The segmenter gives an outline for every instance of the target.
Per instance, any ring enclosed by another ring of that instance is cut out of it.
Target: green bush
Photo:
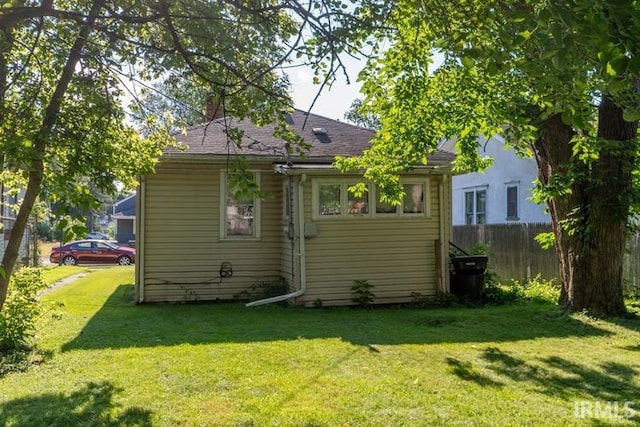
[[[558,302],[560,294],[560,285],[554,280],[545,280],[539,275],[527,282],[522,283],[516,280],[511,280],[505,283],[497,281],[492,281],[488,282],[484,293],[483,302],[490,305],[501,305],[516,302],[533,301],[550,303],[554,304]]]
[[[503,305],[520,301],[524,298],[524,292],[521,284],[516,281],[505,283],[501,283],[494,280],[487,283],[483,296],[482,301],[484,305]]]
[[[43,240],[51,242],[52,241],[57,241],[61,240],[62,236],[61,231],[51,227],[50,223],[42,222],[38,222],[36,225],[36,231],[39,238]]]
[[[28,347],[29,341],[33,336],[35,331],[35,322],[42,311],[42,307],[37,295],[47,287],[42,274],[42,270],[38,268],[25,267],[14,273],[10,281],[6,300],[0,315],[0,351],[7,350],[14,350]]]
[[[458,304],[458,298],[454,295],[450,293],[443,293],[439,292],[432,296],[425,296],[418,292],[411,292],[411,302],[409,303],[409,307],[416,308],[444,308],[453,307]]]
[[[638,292],[634,292],[632,293],[627,293],[625,296],[625,303],[627,307],[631,312],[635,312],[636,313],[640,316],[640,293]]]
[[[352,301],[362,308],[371,308],[375,294],[371,291],[375,286],[371,284],[366,280],[355,280],[354,284],[351,288],[352,297]]]
[[[531,300],[543,302],[556,303],[559,301],[561,290],[560,284],[555,280],[543,280],[539,274],[537,276],[525,284],[523,286],[524,296],[527,300]]]

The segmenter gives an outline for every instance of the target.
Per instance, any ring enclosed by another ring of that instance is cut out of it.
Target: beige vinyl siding
[[[434,295],[437,289],[435,241],[440,237],[438,186],[440,177],[433,177],[429,182],[430,216],[415,216],[330,219],[312,221],[311,182],[305,188],[307,221],[316,223],[318,231],[317,236],[306,240],[307,291],[298,302],[308,305],[319,299],[325,305],[339,305],[352,304],[352,294],[350,289],[355,280],[367,280],[375,286],[372,291],[376,296],[373,303],[411,302],[412,293],[418,293],[423,296]]]
[[[263,190],[274,196],[261,201],[260,217],[261,225],[261,235],[259,239],[243,240],[221,239],[220,220],[220,168],[212,165],[174,164],[159,166],[156,174],[146,177],[145,188],[144,257],[144,302],[168,302],[210,300],[227,300],[236,298],[254,284],[280,277],[282,244],[281,181],[270,169],[264,169],[260,174],[260,182]],[[234,275],[229,278],[220,278],[220,269],[223,262],[231,263]]]
[[[289,178],[273,173],[270,164],[252,168],[258,173],[262,189],[273,196],[261,201],[260,238],[243,240],[221,239],[220,170],[224,165],[174,163],[159,165],[157,173],[145,178],[144,197],[145,209],[143,257],[138,266],[144,269],[143,302],[169,302],[226,300],[243,297],[252,285],[282,277],[286,278],[292,290],[300,288],[300,257],[297,201],[293,206],[294,240],[288,238],[285,229],[287,222],[283,214],[283,181]],[[434,295],[438,285],[435,242],[443,235],[447,241],[451,232],[450,219],[450,177],[445,180],[443,206],[439,204],[441,176],[433,175],[429,177],[429,216],[383,216],[335,218],[312,220],[312,184],[319,176],[308,176],[304,188],[305,221],[316,234],[305,239],[305,262],[307,291],[294,302],[310,306],[318,299],[326,306],[352,304],[351,288],[356,280],[367,280],[374,285],[375,303],[409,302],[415,292],[423,296]],[[232,263],[233,277],[221,278],[219,273],[222,262]],[[409,179],[424,179],[424,175],[413,175]],[[293,178],[296,193],[299,176]],[[445,216],[440,215],[440,208],[445,208]],[[442,231],[439,220],[445,218]]]

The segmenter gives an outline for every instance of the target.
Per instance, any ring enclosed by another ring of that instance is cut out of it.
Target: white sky
[[[364,98],[359,92],[361,86],[360,82],[356,81],[358,73],[364,67],[364,62],[349,57],[343,59],[349,73],[350,84],[347,84],[344,76],[341,72],[337,76],[337,81],[330,87],[325,87],[319,98],[310,112],[330,118],[345,121],[344,114],[349,108],[352,102],[357,98]],[[308,68],[300,68],[287,71],[291,84],[292,96],[296,108],[307,112],[321,85],[313,85],[313,72]]]
[[[358,74],[365,65],[365,60],[359,60],[346,56],[343,60],[349,74],[350,84],[346,84],[346,80],[343,74],[339,73],[336,81],[331,88],[325,87],[322,93],[311,111],[313,113],[334,119],[345,121],[344,114],[349,108],[354,99],[365,97],[360,93],[361,83],[356,81]],[[291,85],[292,96],[296,108],[304,111],[308,110],[321,85],[313,85],[313,71],[309,68],[300,68],[287,71]],[[436,53],[433,58],[433,64],[428,65],[430,70],[434,70],[442,64],[444,58],[441,53]]]

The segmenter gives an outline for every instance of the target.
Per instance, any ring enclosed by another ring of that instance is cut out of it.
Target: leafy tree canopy
[[[598,314],[621,314],[623,310],[620,272],[627,220],[639,197],[630,182],[638,182],[637,122],[640,117],[640,3],[636,1],[611,1],[579,0],[564,2],[538,0],[437,2],[398,0],[383,13],[387,26],[375,33],[379,41],[376,54],[361,75],[365,97],[361,112],[379,114],[382,126],[371,149],[357,159],[339,159],[338,166],[344,169],[365,169],[365,176],[381,182],[392,196],[399,197],[400,187],[395,174],[425,160],[444,138],[457,138],[457,168],[474,171],[488,166],[477,154],[478,136],[504,135],[506,141],[524,155],[535,153],[540,177],[539,198],[549,204],[555,228],[554,234],[564,282],[563,302],[573,309],[589,309]],[[435,70],[431,67],[436,51],[444,55],[444,63]]]
[[[366,112],[362,113],[360,110],[363,104],[362,99],[355,99],[352,103],[348,111],[344,114],[344,118],[349,122],[353,123],[359,126],[372,130],[379,130],[381,125],[379,117],[375,114]]]
[[[477,155],[477,136],[503,134],[509,143],[525,153],[536,139],[541,121],[555,114],[561,114],[563,122],[580,130],[580,137],[594,139],[597,127],[598,97],[604,94],[611,96],[622,109],[626,120],[633,121],[640,119],[640,99],[637,89],[637,80],[640,73],[640,6],[637,2],[619,1],[603,3],[589,0],[580,0],[567,5],[543,1],[518,1],[496,2],[470,1],[450,3],[398,1],[388,11],[390,26],[377,34],[380,40],[377,52],[360,78],[364,81],[363,91],[367,96],[360,110],[381,115],[383,128],[377,140],[377,148],[358,161],[369,168],[384,161],[385,153],[405,167],[423,159],[423,154],[434,149],[443,138],[456,137],[459,151],[458,164],[459,169],[476,170],[484,167]],[[435,70],[431,67],[436,52],[444,55],[444,63]],[[580,145],[587,156],[592,144]]]

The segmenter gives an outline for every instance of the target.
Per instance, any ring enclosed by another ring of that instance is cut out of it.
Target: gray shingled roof
[[[246,120],[239,121],[228,117],[218,119],[187,129],[186,134],[175,134],[176,139],[187,149],[181,150],[175,147],[168,147],[163,155],[164,160],[198,156],[226,156],[230,154],[242,154],[248,156],[259,156],[270,160],[279,161],[287,159],[283,141],[273,136],[274,127],[270,125],[259,127]],[[331,163],[336,155],[351,156],[359,155],[370,146],[370,140],[376,135],[373,131],[343,122],[298,110],[295,110],[287,116],[287,121],[295,132],[312,146],[305,156],[308,161]],[[242,148],[238,148],[233,144],[227,142],[225,126],[238,128],[244,131],[244,137]],[[454,160],[453,154],[442,151],[438,151],[428,158],[431,162],[448,163]],[[321,128],[325,133],[313,132]]]

